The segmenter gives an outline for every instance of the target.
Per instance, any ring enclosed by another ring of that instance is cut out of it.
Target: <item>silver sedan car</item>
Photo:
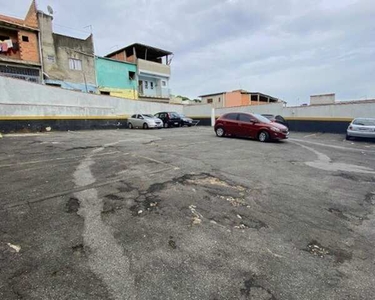
[[[128,126],[130,129],[137,128],[141,128],[145,129],[152,128],[163,128],[163,124],[162,120],[150,114],[134,114],[128,120]]]
[[[348,140],[353,137],[353,138],[357,137],[366,138],[375,138],[375,118],[357,118],[352,121],[347,130],[346,139]]]

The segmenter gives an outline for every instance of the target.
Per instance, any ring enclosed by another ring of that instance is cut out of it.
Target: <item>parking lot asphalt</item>
[[[329,299],[375,299],[375,250],[375,144],[367,141],[345,141],[343,135],[292,133],[288,141],[263,143],[246,139],[218,138],[210,127],[153,130],[119,130],[45,133],[41,134],[7,135],[0,141],[0,299],[250,299],[254,300]]]

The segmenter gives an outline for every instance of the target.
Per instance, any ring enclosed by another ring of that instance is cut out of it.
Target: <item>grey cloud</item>
[[[256,90],[282,98],[292,104],[307,101],[311,93],[336,92],[339,98],[343,99],[375,96],[375,66],[373,57],[375,57],[375,23],[373,19],[375,8],[372,0],[321,0],[317,1],[285,0],[275,1],[247,0],[189,0],[172,1],[158,0],[141,0],[75,1],[39,0],[42,9],[49,3],[55,8],[55,23],[82,30],[88,24],[93,25],[97,53],[103,55],[119,47],[135,42],[141,42],[173,51],[175,55],[172,65],[172,77],[171,86],[174,93],[195,97],[200,94],[240,88]],[[26,11],[30,0],[19,0],[16,6],[10,2],[3,4],[2,11],[22,16]],[[58,28],[63,33],[74,34],[73,30]]]

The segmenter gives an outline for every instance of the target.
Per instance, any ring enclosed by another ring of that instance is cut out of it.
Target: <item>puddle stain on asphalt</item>
[[[103,280],[114,299],[135,299],[134,280],[130,273],[130,263],[129,259],[124,253],[123,249],[116,241],[110,227],[103,223],[101,216],[103,209],[103,201],[98,197],[98,193],[96,189],[92,188],[75,193],[75,197],[79,200],[79,207],[78,214],[84,218],[83,245],[85,249],[89,249],[88,255],[88,262],[91,269],[97,276]],[[76,186],[80,187],[92,184],[96,181],[91,171],[90,167],[95,163],[92,157],[95,153],[103,151],[106,146],[92,150],[90,153],[80,164],[73,175]]]

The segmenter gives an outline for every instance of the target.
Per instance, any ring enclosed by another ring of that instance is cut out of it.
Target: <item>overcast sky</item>
[[[178,0],[172,1],[158,0],[38,0],[38,8],[45,11],[48,4],[55,10],[54,17],[55,31],[64,34],[83,37],[87,34],[85,26],[92,24],[97,55],[104,55],[126,45],[136,42],[143,43],[172,51],[175,55],[172,62],[172,76],[171,83],[172,93],[196,97],[202,94],[233,90],[241,88],[251,91],[259,91],[285,100],[291,105],[307,103],[311,94],[328,93],[334,92],[338,100],[375,98],[375,0]],[[1,0],[0,13],[20,17],[25,16],[31,0],[19,0],[9,1]]]

